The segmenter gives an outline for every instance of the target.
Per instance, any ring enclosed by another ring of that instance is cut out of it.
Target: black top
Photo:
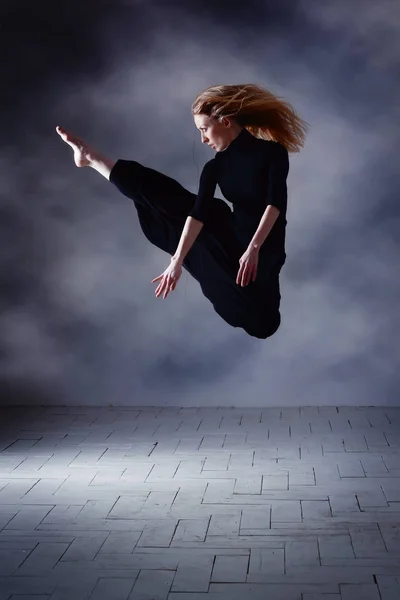
[[[267,251],[285,260],[285,238],[287,199],[287,185],[286,181],[289,170],[288,151],[282,144],[257,138],[244,128],[224,151],[216,153],[215,157],[205,164],[200,177],[199,189],[195,204],[189,215],[205,224],[209,216],[217,183],[225,199],[233,205],[234,225],[239,238],[247,245],[253,236],[268,205],[272,205],[278,208],[280,213],[272,229],[261,247],[262,252]]]

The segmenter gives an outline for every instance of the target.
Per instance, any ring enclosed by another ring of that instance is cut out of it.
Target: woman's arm
[[[200,178],[199,189],[195,203],[186,220],[184,228],[176,251],[172,258],[176,262],[182,264],[187,254],[191,248],[203,227],[205,222],[209,219],[211,213],[214,193],[217,185],[215,165],[215,161],[213,158],[204,165]]]
[[[268,205],[261,219],[258,227],[246,250],[239,261],[240,266],[237,274],[236,283],[243,287],[256,280],[260,247],[267,237],[280,213],[279,209],[273,205]]]
[[[286,207],[287,201],[287,186],[286,181],[289,169],[288,152],[284,146],[277,144],[273,149],[273,156],[270,149],[267,157],[269,162],[269,172],[267,190],[267,206],[262,216],[256,231],[249,244],[245,252],[240,259],[239,263],[240,265],[237,276],[236,281],[240,286],[246,286],[252,281],[256,281],[260,247],[264,243],[281,212]]]
[[[264,242],[269,234],[278,217],[280,213],[279,209],[272,205],[268,205],[264,212],[257,229],[254,235],[249,244],[248,249],[251,250],[259,250],[261,246]]]
[[[214,165],[214,158],[204,166],[200,179],[199,192],[193,207],[186,219],[180,239],[176,250],[167,269],[159,276],[151,282],[159,282],[158,286],[155,292],[157,298],[163,294],[164,299],[168,296],[169,292],[174,290],[182,272],[182,266],[185,258],[197,238],[210,215],[212,208],[213,196],[216,186],[216,179]]]
[[[204,225],[204,224],[193,217],[189,216],[186,220],[177,249],[175,253],[171,258],[181,266],[187,254],[193,245]]]
[[[285,147],[280,144],[276,144],[273,148],[272,157],[270,149],[268,154],[269,166],[269,173],[267,191],[267,206],[264,212],[257,229],[249,245],[248,249],[256,250],[260,248],[268,236],[280,213],[286,205],[287,201],[287,179],[289,168],[288,152]]]

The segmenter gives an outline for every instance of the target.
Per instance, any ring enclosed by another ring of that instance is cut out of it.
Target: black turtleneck
[[[281,143],[255,138],[245,127],[224,151],[216,153],[215,157],[206,163],[200,176],[199,189],[195,204],[189,215],[206,224],[209,217],[215,191],[218,184],[225,199],[232,204],[234,226],[239,239],[246,245],[250,242],[268,205],[272,205],[278,208],[280,212],[279,216],[262,247],[262,251],[266,250],[285,259],[285,237],[287,198],[287,177],[289,170],[288,151]]]

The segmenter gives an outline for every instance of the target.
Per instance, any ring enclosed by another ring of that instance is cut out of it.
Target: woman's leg
[[[57,126],[56,131],[65,142],[72,147],[74,154],[74,158],[75,164],[79,167],[90,167],[96,170],[108,180],[111,172],[111,171],[116,161],[113,161],[103,156],[79,138],[69,133],[61,127]]]
[[[213,305],[216,312],[230,325],[243,328],[249,335],[264,339],[276,332],[280,324],[279,303],[279,273],[267,275],[267,285],[265,276],[260,279],[260,283],[254,282],[243,288],[236,283],[239,260],[245,249],[241,247],[234,231],[232,213],[226,203],[214,197],[213,213],[186,257],[183,266],[199,283],[203,293]],[[153,169],[146,167],[135,161],[118,160],[110,175],[110,182],[114,184],[121,193],[133,200],[138,213],[141,228],[149,241],[171,255],[175,253],[186,219],[197,197],[175,180]]]

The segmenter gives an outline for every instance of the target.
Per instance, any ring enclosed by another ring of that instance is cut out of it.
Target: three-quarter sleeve
[[[212,205],[217,183],[216,168],[215,158],[205,164],[200,177],[198,194],[194,205],[189,215],[199,221],[205,223],[211,215]]]
[[[267,188],[267,205],[273,205],[281,211],[287,208],[287,178],[289,170],[289,159],[287,150],[281,143],[275,143],[268,154],[268,162],[269,170]]]

